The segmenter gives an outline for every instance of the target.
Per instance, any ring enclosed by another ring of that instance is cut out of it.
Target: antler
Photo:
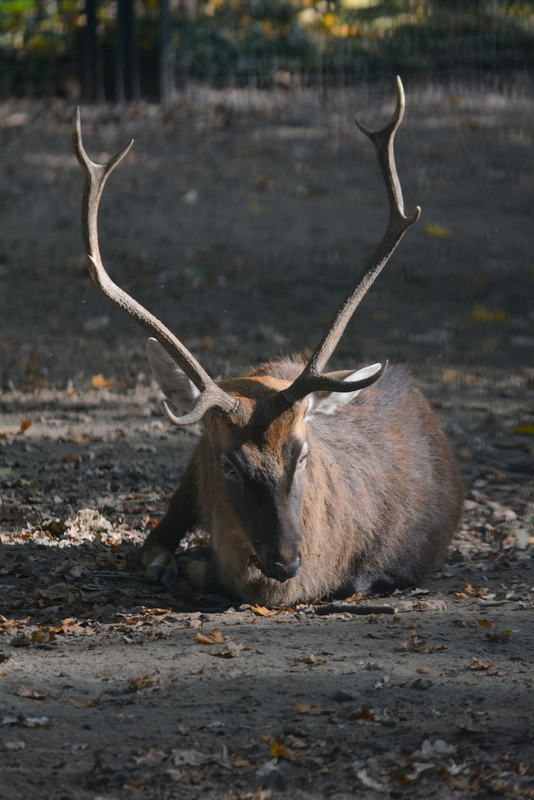
[[[209,408],[213,408],[229,415],[237,411],[239,401],[222,390],[209,376],[187,348],[167,329],[165,325],[113,282],[104,268],[99,249],[97,222],[99,203],[108,176],[130,150],[133,140],[121,151],[103,165],[93,163],[87,155],[82,142],[80,112],[78,107],[74,116],[73,139],[74,151],[85,174],[85,182],[82,206],[82,234],[89,272],[96,284],[108,298],[114,302],[152,335],[170,355],[200,391],[195,407],[190,413],[180,417],[175,416],[165,402],[165,409],[172,422],[177,425],[186,425],[200,420]]]
[[[397,76],[397,106],[392,118],[382,130],[376,131],[369,130],[356,120],[358,127],[373,143],[388,195],[390,207],[390,214],[387,229],[378,247],[363,271],[354,290],[345,300],[339,309],[332,325],[319,344],[303,371],[290,387],[281,393],[286,401],[291,405],[312,392],[318,391],[351,392],[369,385],[377,380],[385,370],[386,363],[371,376],[361,381],[344,381],[322,372],[332,354],[355,310],[366,293],[393,253],[407,229],[418,220],[421,211],[418,206],[410,218],[405,216],[402,191],[395,164],[394,149],[394,136],[403,118],[405,106],[404,90],[401,80]]]

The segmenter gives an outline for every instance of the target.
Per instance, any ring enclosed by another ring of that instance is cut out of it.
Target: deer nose
[[[301,565],[301,556],[299,555],[290,563],[288,564],[269,556],[266,565],[268,576],[280,582],[284,582],[293,577],[300,571]]]

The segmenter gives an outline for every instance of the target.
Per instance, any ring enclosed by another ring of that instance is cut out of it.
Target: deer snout
[[[280,582],[284,582],[297,575],[300,570],[302,561],[300,553],[289,563],[286,563],[278,557],[268,556],[265,565],[268,576]]]

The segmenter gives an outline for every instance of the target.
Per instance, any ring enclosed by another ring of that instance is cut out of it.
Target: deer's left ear
[[[352,401],[364,389],[358,389],[352,392],[331,392],[321,391],[310,394],[306,399],[308,403],[308,409],[304,418],[308,419],[316,414],[333,415],[344,406]],[[358,370],[354,372],[346,371],[339,373],[330,373],[328,377],[333,377],[341,379],[345,382],[350,382],[362,380],[371,377],[382,369],[381,363],[377,363]]]
[[[199,395],[199,391],[173,359],[155,338],[150,337],[146,345],[147,356],[155,378],[164,394],[178,410],[188,412],[192,410]]]

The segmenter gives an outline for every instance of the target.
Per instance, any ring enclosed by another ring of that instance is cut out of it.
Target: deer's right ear
[[[147,342],[146,346],[147,356],[155,379],[168,400],[180,411],[189,412],[193,407],[200,392],[174,360],[159,343],[156,339],[151,337]]]

